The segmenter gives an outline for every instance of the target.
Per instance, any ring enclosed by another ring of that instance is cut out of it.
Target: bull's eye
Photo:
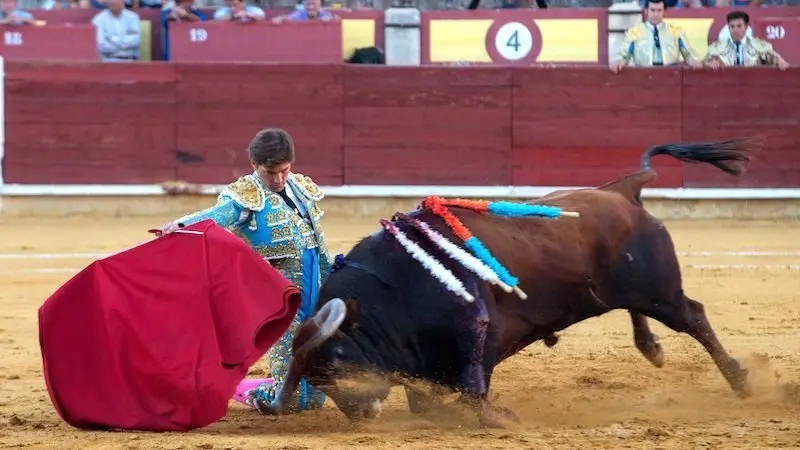
[[[335,355],[337,358],[341,358],[343,356],[344,352],[343,348],[339,347],[336,347],[335,350]]]

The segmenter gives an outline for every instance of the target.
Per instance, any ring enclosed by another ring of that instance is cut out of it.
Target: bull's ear
[[[346,306],[346,316],[344,324],[346,327],[353,328],[357,326],[357,311],[358,309],[356,299],[350,298],[345,302]]]

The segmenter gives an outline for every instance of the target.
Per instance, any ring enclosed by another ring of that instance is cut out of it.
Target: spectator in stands
[[[694,55],[684,31],[677,26],[664,22],[665,5],[663,0],[646,0],[645,12],[647,20],[627,30],[619,54],[619,61],[612,63],[611,68],[613,72],[617,73],[625,66],[631,63],[635,66],[646,67],[655,66],[676,65],[680,63],[680,56],[687,63],[694,67],[698,68],[703,66],[702,61]]]
[[[140,55],[141,36],[140,19],[138,14],[125,8],[124,0],[104,0],[108,8],[93,16],[92,23],[96,28],[97,44],[100,57],[103,61],[134,61],[139,59]]]
[[[739,7],[756,6],[760,6],[762,2],[761,0],[709,0],[709,6],[728,8],[729,7]]]
[[[213,19],[216,20],[228,20],[244,22],[248,22],[265,19],[266,15],[264,10],[257,6],[247,3],[247,0],[226,0],[226,5],[219,8],[214,12]]]
[[[668,8],[680,9],[689,8],[703,8],[704,6],[701,0],[664,0],[665,9]],[[646,0],[639,0],[639,4],[644,8],[646,8]]]
[[[163,4],[162,0],[124,0],[125,7],[129,9],[134,8],[162,8]],[[78,0],[81,1],[89,1],[91,6],[97,9],[106,9],[106,0]]]
[[[161,12],[160,19],[162,30],[162,52],[164,60],[169,60],[169,22],[187,22],[206,21],[207,17],[200,9],[193,7],[194,0],[176,0],[173,5],[165,5]]]
[[[279,23],[286,20],[293,21],[300,21],[317,20],[326,21],[338,19],[338,17],[329,11],[321,8],[321,0],[304,0],[302,9],[298,9],[287,15],[279,16],[274,18],[273,22]]]
[[[91,6],[90,0],[41,0],[41,2],[38,9],[52,10],[57,9],[85,9]]]
[[[16,0],[0,0],[0,25],[17,25],[34,24],[35,22],[34,16],[28,12],[17,8],[17,4]]]
[[[729,13],[726,18],[730,34],[729,38],[717,40],[710,45],[705,60],[706,65],[716,69],[726,66],[747,66],[768,65],[777,67],[784,71],[790,66],[781,55],[773,49],[772,44],[764,40],[747,35],[746,31],[749,27],[749,15],[743,11],[736,10]]]

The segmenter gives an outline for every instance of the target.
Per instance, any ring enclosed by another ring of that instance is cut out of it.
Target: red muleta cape
[[[46,384],[51,399],[62,419],[74,427],[86,429],[111,428],[152,431],[185,431],[206,426],[225,416],[229,401],[250,367],[272,346],[289,327],[299,307],[301,299],[299,290],[237,237],[209,219],[182,229],[193,233],[176,232],[92,263],[57,290],[39,309],[39,336]]]

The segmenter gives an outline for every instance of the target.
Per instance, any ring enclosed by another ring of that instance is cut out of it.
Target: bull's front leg
[[[444,403],[441,396],[436,392],[426,392],[414,387],[406,385],[404,387],[410,412],[413,414],[423,414],[433,410],[439,409],[443,407]]]
[[[473,326],[472,338],[462,344],[468,348],[469,360],[462,373],[461,380],[461,387],[462,393],[460,401],[477,410],[479,420],[482,426],[498,428],[502,428],[502,418],[519,421],[518,416],[510,409],[492,406],[488,400],[489,385],[497,356],[498,331],[491,325],[484,301],[478,298],[473,307],[477,307],[478,313]]]

